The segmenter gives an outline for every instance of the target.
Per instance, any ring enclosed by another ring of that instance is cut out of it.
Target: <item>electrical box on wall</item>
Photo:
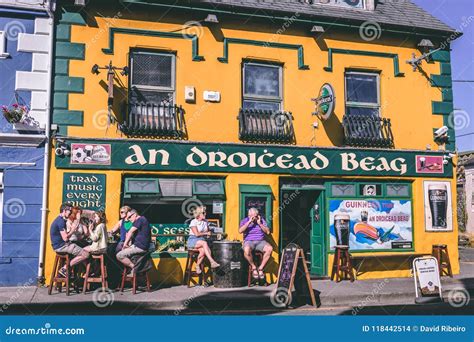
[[[192,86],[185,86],[185,101],[188,102],[194,102],[195,100],[195,88]]]
[[[220,92],[216,91],[204,91],[203,96],[204,100],[210,102],[220,102],[221,96],[220,97]]]

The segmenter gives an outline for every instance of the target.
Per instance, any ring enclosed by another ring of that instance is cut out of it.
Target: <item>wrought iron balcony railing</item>
[[[342,122],[344,130],[344,142],[346,146],[369,147],[381,147],[390,148],[394,147],[393,137],[390,119],[383,118],[373,115],[345,115]]]
[[[289,143],[293,143],[295,138],[294,136],[293,119],[291,112],[287,112],[264,110],[256,110],[240,109],[238,118],[239,122],[239,139],[243,141],[256,142],[268,142]]]
[[[185,137],[186,133],[186,128],[184,118],[184,111],[181,106],[160,104],[151,102],[137,102],[129,104],[127,112],[124,117],[127,118],[120,126],[120,130],[127,135],[164,137],[169,138],[181,139]]]

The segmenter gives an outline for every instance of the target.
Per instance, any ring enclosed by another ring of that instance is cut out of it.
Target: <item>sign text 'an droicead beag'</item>
[[[406,176],[421,176],[425,174],[416,169],[416,159],[417,151],[371,150],[335,148],[323,148],[284,146],[262,146],[238,144],[202,144],[183,142],[171,142],[127,141],[114,140],[102,143],[85,141],[71,142],[72,149],[70,157],[56,158],[56,167],[62,168],[116,169],[123,170],[227,172],[294,174],[343,175]],[[449,177],[452,172],[452,168],[443,168],[438,174],[429,173],[433,177]],[[441,152],[423,152],[428,155],[443,156]],[[87,157],[87,150],[100,152]],[[95,155],[101,156],[95,161]]]

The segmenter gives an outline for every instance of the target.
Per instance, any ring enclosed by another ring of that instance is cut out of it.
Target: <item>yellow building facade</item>
[[[406,61],[422,54],[418,44],[423,37],[438,45],[452,34],[449,30],[403,27],[375,22],[375,38],[366,36],[361,28],[365,20],[344,20],[331,26],[331,19],[306,14],[315,6],[301,2],[302,12],[275,9],[269,14],[251,15],[248,8],[228,7],[207,7],[203,4],[173,6],[159,1],[123,1],[88,5],[85,9],[59,2],[56,32],[55,85],[53,122],[58,126],[51,164],[48,221],[51,225],[61,203],[66,201],[94,210],[105,208],[110,228],[116,221],[122,204],[136,208],[151,221],[158,248],[152,256],[157,269],[152,273],[155,283],[181,284],[186,256],[182,241],[191,206],[204,203],[211,219],[233,240],[243,240],[237,230],[249,207],[257,207],[269,221],[274,254],[267,271],[276,276],[280,249],[292,241],[304,248],[314,278],[330,275],[335,244],[348,244],[354,258],[359,279],[410,276],[411,262],[416,255],[431,254],[433,244],[447,244],[454,273],[459,273],[457,235],[455,182],[453,168],[454,134],[451,128],[440,139],[435,131],[447,125],[452,108],[449,48],[434,51],[415,71]],[[47,236],[45,275],[49,276],[55,255]],[[364,8],[353,10],[378,13],[365,3]]]

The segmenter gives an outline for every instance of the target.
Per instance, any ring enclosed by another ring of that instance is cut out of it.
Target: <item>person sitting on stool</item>
[[[194,219],[190,223],[189,227],[190,227],[189,237],[187,241],[187,249],[197,249],[199,253],[196,264],[196,273],[201,274],[202,272],[201,265],[206,255],[213,269],[221,266],[213,259],[210,248],[205,238],[211,236],[211,232],[209,228],[207,220],[205,219],[206,211],[204,206],[199,206],[194,209],[193,213]]]
[[[263,270],[271,256],[273,249],[271,245],[265,240],[265,235],[270,234],[270,230],[267,226],[265,219],[260,216],[258,210],[252,207],[248,211],[248,216],[242,220],[240,224],[239,233],[244,234],[244,256],[249,263],[252,269],[252,277],[256,279],[264,279],[265,277]],[[252,256],[252,252],[256,250],[263,253],[263,258],[261,263],[257,269]]]
[[[63,203],[60,208],[60,214],[52,223],[50,229],[50,237],[53,250],[58,253],[65,253],[73,255],[74,257],[70,262],[71,267],[84,261],[89,258],[89,253],[74,243],[70,242],[70,238],[76,231],[77,225],[73,227],[68,233],[66,230],[66,220],[71,215],[72,207],[69,203]],[[66,277],[66,264],[57,273],[62,277]]]
[[[127,233],[122,249],[116,256],[120,262],[133,271],[135,266],[130,259],[133,256],[139,254],[145,254],[150,247],[151,239],[151,228],[147,219],[143,216],[139,216],[135,209],[131,209],[128,213],[127,220],[131,221],[133,225]],[[133,237],[133,245],[131,243]]]

